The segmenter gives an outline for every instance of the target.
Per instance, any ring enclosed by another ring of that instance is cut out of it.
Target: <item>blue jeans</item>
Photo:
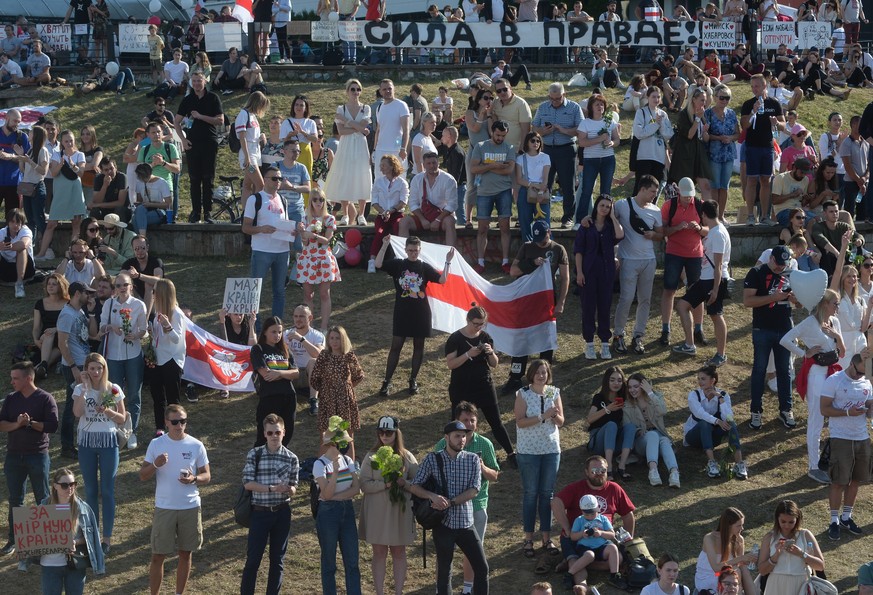
[[[551,163],[547,180],[547,187],[551,190],[556,176],[562,193],[563,207],[562,221],[571,221],[574,208],[574,189],[576,158],[576,148],[573,142],[563,145],[545,145],[542,150],[550,157]]]
[[[711,161],[712,173],[712,190],[723,189],[728,189],[733,171],[733,161],[723,162],[717,162]]]
[[[528,242],[532,241],[532,226],[536,209],[536,205],[528,202],[527,199],[529,189],[525,187],[520,187],[518,193],[518,198],[517,205],[519,225],[521,231],[523,242]],[[541,209],[545,214],[544,221],[550,222],[550,200],[540,204]]]
[[[599,158],[583,158],[582,189],[576,205],[576,215],[575,222],[578,223],[590,213],[592,204],[592,195],[597,178],[600,177],[600,194],[610,194],[616,165],[615,155]]]
[[[302,201],[298,204],[296,204],[289,202],[287,206],[287,219],[299,223],[303,221],[304,215],[304,206]],[[295,234],[294,249],[295,253],[300,253],[302,250],[302,237],[299,233]]]
[[[45,183],[41,181],[37,184],[33,196],[24,196],[24,207],[28,225],[34,233],[34,239],[42,237],[47,225],[46,221],[45,206],[47,197]]]
[[[110,381],[121,386],[125,396],[125,408],[130,413],[133,429],[137,430],[141,409],[141,392],[144,374],[144,356],[140,354],[135,357],[124,360],[107,360],[109,377]]]
[[[458,183],[457,192],[457,206],[455,214],[458,225],[466,225],[465,203],[465,199],[467,186],[465,182]]]
[[[791,411],[793,405],[789,370],[790,362],[790,352],[778,343],[785,332],[776,330],[752,328],[753,354],[753,366],[750,381],[750,392],[751,396],[750,413],[763,413],[763,395],[766,378],[766,372],[770,354],[772,350],[775,365],[779,406],[779,411]]]
[[[731,430],[727,431],[718,426],[705,421],[699,421],[685,436],[685,441],[690,447],[705,450],[711,450],[720,444],[725,436],[728,436],[728,441],[737,451],[741,450],[741,446],[738,435],[736,424],[731,421]]]
[[[126,83],[136,87],[136,80],[131,68],[124,68],[120,69],[113,82],[113,85],[116,90],[122,90]]]
[[[240,589],[241,595],[253,595],[255,591],[258,571],[266,547],[269,541],[270,552],[269,557],[270,563],[266,591],[266,595],[278,595],[281,590],[283,580],[284,560],[290,532],[291,520],[291,511],[290,506],[284,505],[274,512],[253,510],[251,514],[251,522],[248,535],[247,550],[247,555]]]
[[[119,461],[119,447],[96,448],[83,446],[78,446],[79,461],[85,487],[85,498],[99,523],[100,515],[98,504],[98,470],[99,472],[99,493],[103,509],[103,521],[101,527],[103,537],[111,538],[113,530],[116,504],[115,497],[115,483]]]
[[[639,454],[645,456],[647,463],[653,462],[657,463],[660,454],[665,466],[669,470],[678,467],[676,458],[670,438],[661,434],[655,430],[650,430],[641,436],[637,436],[635,440],[635,451]]]
[[[352,41],[342,41],[344,59],[353,63],[356,62],[356,48],[357,50],[356,42]],[[339,14],[339,21],[354,21],[354,15],[345,15]]]
[[[135,210],[133,216],[135,230],[134,231],[138,233],[147,230],[148,226],[155,226],[166,222],[166,213],[164,209],[148,208],[142,205],[138,205]]]
[[[250,265],[251,276],[262,279],[266,278],[267,271],[271,270],[272,290],[272,315],[282,318],[284,313],[285,301],[285,282],[287,274],[289,261],[289,251],[273,253],[252,250]],[[260,314],[257,322],[258,331],[260,328]]]
[[[336,558],[336,549],[339,544],[343,561],[346,590],[347,595],[361,595],[361,579],[359,565],[359,556],[357,523],[351,499],[343,501],[322,501],[319,506],[316,522],[317,535],[321,550],[321,579],[323,595],[337,595],[336,576],[337,569]]]
[[[42,595],[61,595],[62,592],[68,595],[82,595],[84,592],[84,588],[86,580],[86,569],[72,570],[65,567],[41,566]]]
[[[560,453],[537,455],[516,453],[517,461],[522,483],[523,493],[522,503],[523,531],[527,533],[534,531],[536,518],[538,511],[540,522],[540,532],[550,532],[552,518],[550,505],[560,461]]]
[[[60,435],[62,448],[74,449],[75,445],[74,430],[73,398],[72,400],[73,385],[75,381],[71,366],[62,365],[62,373],[64,378],[66,393],[66,399],[62,413],[60,410],[60,404],[58,406],[60,418]],[[84,366],[77,366],[81,372]]]
[[[14,536],[12,511],[14,507],[23,506],[25,497],[28,478],[30,480],[36,504],[42,503],[49,495],[49,478],[50,460],[47,452],[34,454],[21,454],[7,453],[5,458],[4,471],[9,497],[8,521],[9,541],[14,543]]]
[[[634,440],[636,429],[632,424],[625,424],[620,429],[614,421],[609,421],[605,425],[590,431],[588,450],[593,454],[605,455],[606,450],[616,451],[620,446],[620,450],[633,448]]]

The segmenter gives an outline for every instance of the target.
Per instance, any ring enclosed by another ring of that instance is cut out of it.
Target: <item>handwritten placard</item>
[[[71,28],[69,24],[36,24],[38,34],[43,43],[54,51],[71,50]]]
[[[821,50],[831,45],[832,37],[832,26],[830,22],[824,21],[819,22],[813,21],[804,21],[797,23],[797,28],[798,46],[805,49],[815,47]]]
[[[337,23],[318,21],[313,21],[311,24],[311,40],[317,42],[335,42],[339,40],[339,36]]]
[[[258,311],[260,302],[261,286],[262,279],[258,278],[228,278],[226,281],[223,305],[228,313],[243,314],[247,314]]]
[[[69,552],[73,547],[73,521],[69,504],[56,504],[13,508],[13,524],[16,552],[20,560],[33,556],[39,556],[47,554]]]
[[[765,21],[762,24],[762,38],[761,49],[777,49],[779,45],[784,44],[790,48],[795,48],[797,44],[797,37],[795,31],[795,22]]]
[[[363,33],[363,28],[355,21],[343,21],[338,23],[338,30],[339,36],[342,41],[355,42],[362,42],[364,38]]]
[[[119,24],[119,47],[121,52],[134,53],[149,53],[148,38],[148,24]]]
[[[736,48],[736,22],[728,21],[723,22],[705,22],[701,23],[701,42],[703,49],[730,50]]]
[[[204,25],[204,37],[206,46],[210,52],[223,51],[228,51],[231,47],[242,48],[242,25],[238,22],[227,23],[209,23]]]

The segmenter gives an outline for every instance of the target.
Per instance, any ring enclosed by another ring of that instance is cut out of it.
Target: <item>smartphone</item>
[[[787,548],[795,544],[795,540],[793,539],[786,539],[784,542],[784,548]]]

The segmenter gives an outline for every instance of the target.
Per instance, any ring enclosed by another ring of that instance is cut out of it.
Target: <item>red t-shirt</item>
[[[675,233],[667,238],[665,253],[687,258],[703,257],[702,239],[699,232],[689,228]],[[677,199],[678,203],[671,222],[668,223],[671,200],[665,201],[661,208],[662,219],[664,227],[675,227],[685,221],[701,224],[701,220],[695,207],[693,199],[686,208],[682,204],[681,199]]]
[[[582,514],[579,504],[582,497],[590,494],[596,497],[600,505],[600,513],[608,517],[613,523],[616,515],[620,517],[634,511],[635,507],[623,489],[616,483],[607,481],[602,489],[598,490],[593,489],[586,480],[581,480],[568,485],[556,495],[564,504],[571,527],[576,518]]]

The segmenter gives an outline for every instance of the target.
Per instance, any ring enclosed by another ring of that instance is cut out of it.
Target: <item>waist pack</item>
[[[836,364],[839,360],[838,353],[834,350],[824,352],[820,352],[814,355],[812,359],[817,365],[824,366],[830,366]]]

